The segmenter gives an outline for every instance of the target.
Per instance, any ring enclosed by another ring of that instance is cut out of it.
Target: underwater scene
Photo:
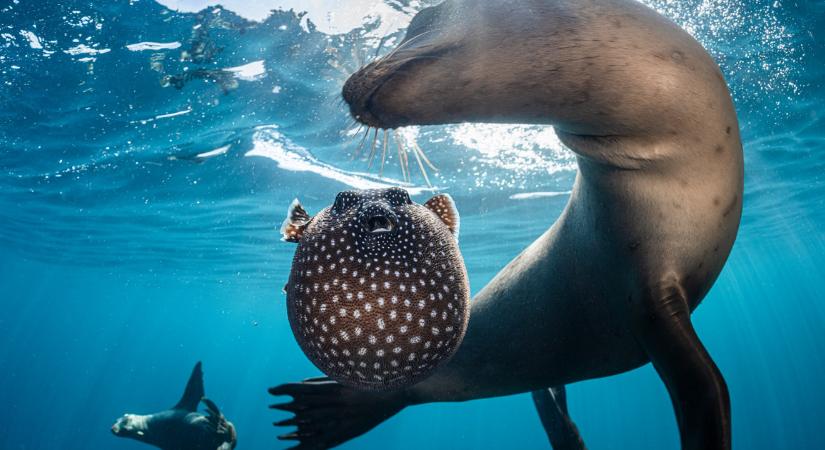
[[[0,449],[7,450],[339,448],[350,449],[724,449],[825,449],[825,301],[825,0],[752,0],[531,1],[471,0],[285,0],[0,0]],[[596,293],[624,289],[628,272],[670,281],[671,254],[703,247],[709,235],[721,243],[710,242],[696,273],[676,273],[679,285],[662,298],[685,300],[681,310],[635,314],[646,299],[602,300]],[[698,74],[705,63],[690,36],[705,48],[726,81],[736,116],[718,88],[706,103],[701,82],[678,98],[685,82],[656,78],[677,66]],[[622,132],[660,130],[692,138],[688,151],[658,165],[667,144],[650,145],[650,153],[623,155]],[[608,52],[617,36],[622,51],[659,44],[647,34],[662,28],[681,46],[654,63],[636,64]],[[692,215],[691,202],[706,204],[729,222],[703,230],[705,215]],[[717,132],[733,143],[717,146],[718,161],[695,149]],[[658,198],[666,198],[672,215],[644,216]],[[732,199],[706,194],[717,181],[730,189]],[[615,64],[587,72],[602,51]],[[639,229],[660,237],[666,247],[650,247]],[[670,202],[670,194],[689,185],[699,191]],[[571,303],[537,302],[543,296],[572,298]],[[611,235],[631,240],[614,253]],[[556,74],[524,82],[533,70]],[[688,328],[658,327],[672,318]]]

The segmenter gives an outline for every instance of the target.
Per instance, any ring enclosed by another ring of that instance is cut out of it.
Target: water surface
[[[383,174],[369,170],[364,151],[353,159],[360,137],[339,98],[342,81],[363,62],[397,44],[410,17],[429,2],[407,1],[316,2],[305,15],[297,2],[232,2],[222,9],[193,0],[71,1],[0,0],[0,368],[0,449],[138,449],[142,445],[110,436],[109,426],[122,412],[152,412],[176,403],[194,361],[204,360],[207,393],[239,428],[239,449],[284,448],[270,423],[283,417],[267,410],[266,387],[319,374],[295,345],[286,321],[283,288],[294,246],[279,241],[277,229],[291,200],[298,196],[311,213],[329,204],[338,190],[401,184],[421,203],[435,192],[450,192],[462,213],[461,246],[475,291],[549,226],[564,207],[575,173],[574,161],[549,128],[512,125],[464,125],[402,129],[400,139],[415,139],[439,168],[430,189],[415,170],[407,183],[391,151]],[[825,394],[820,375],[825,371],[825,307],[821,299],[825,268],[825,123],[823,116],[825,1],[648,1],[689,31],[711,51],[729,81],[739,113],[746,158],[745,210],[739,238],[721,278],[693,317],[699,332],[727,379],[732,396],[735,446],[748,449],[825,448],[820,423]],[[409,409],[345,448],[549,448],[528,395],[465,403],[429,405]],[[571,412],[591,449],[678,448],[678,436],[669,398],[651,366],[624,375],[576,384],[568,388]]]

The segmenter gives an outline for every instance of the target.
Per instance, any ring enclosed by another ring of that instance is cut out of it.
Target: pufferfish
[[[469,319],[469,290],[468,277],[458,246],[459,216],[451,196],[444,194],[436,195],[422,205],[412,202],[407,192],[400,188],[340,191],[333,204],[311,218],[296,199],[291,205],[281,229],[283,240],[298,243],[286,288],[288,318],[297,343],[314,365],[331,378],[345,385],[366,390],[384,391],[404,388],[426,378],[453,355],[463,339]]]

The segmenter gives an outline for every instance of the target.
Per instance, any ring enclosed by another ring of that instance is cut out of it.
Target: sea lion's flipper
[[[195,412],[199,403],[204,396],[204,391],[202,365],[199,360],[194,367],[189,379],[182,397],[178,403],[172,409],[180,409]]]
[[[236,444],[237,438],[234,425],[226,419],[215,403],[208,398],[204,397],[202,400],[206,407],[205,413],[211,430],[224,440],[227,441],[217,450],[223,450],[225,445],[227,450],[233,448]]]
[[[221,417],[223,416],[218,407],[211,399],[204,397],[203,396],[202,401],[206,407],[206,412],[211,416]]]
[[[647,302],[645,315],[640,324],[638,335],[655,368],[667,387],[674,407],[680,431],[682,450],[729,450],[731,445],[730,401],[726,384],[719,370],[700,341],[691,323],[688,303],[682,289],[675,287],[667,289]]]
[[[310,223],[311,217],[303,207],[297,197],[289,206],[286,218],[282,224],[280,231],[282,235],[282,240],[288,242],[299,242],[306,227]]]
[[[216,404],[209,399],[205,397],[202,400],[206,407],[205,413],[210,425],[213,430],[219,432],[221,428],[224,417],[220,411]]]
[[[569,416],[567,405],[565,388],[563,385],[539,390],[532,392],[532,397],[541,421],[544,427],[553,450],[587,450],[580,436],[576,426]]]
[[[317,378],[298,383],[289,383],[268,389],[269,393],[276,396],[292,396],[292,402],[271,405],[270,408],[293,412],[294,417],[274,423],[275,426],[298,426],[296,431],[277,437],[281,440],[292,440],[300,442],[294,449],[324,449],[336,446],[365,433],[404,408],[404,403],[393,394],[363,391],[344,386],[328,378]]]
[[[424,206],[431,210],[448,227],[455,237],[457,240],[458,238],[460,225],[460,216],[453,200],[451,196],[447,194],[439,194],[434,196],[425,202]]]
[[[213,431],[217,432],[219,434],[227,434],[229,431],[229,427],[228,423],[216,404],[209,399],[204,397],[202,400],[206,406],[206,417]]]

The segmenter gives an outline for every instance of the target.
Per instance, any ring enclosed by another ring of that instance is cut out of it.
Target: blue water
[[[0,0],[0,449],[139,449],[142,444],[112,437],[108,428],[123,412],[150,413],[175,404],[194,362],[204,361],[206,392],[238,427],[240,449],[285,448],[270,423],[285,416],[267,409],[269,386],[319,374],[296,346],[287,323],[283,288],[294,247],[279,241],[277,229],[292,198],[299,197],[310,212],[320,210],[343,188],[401,184],[411,189],[420,203],[431,194],[416,170],[407,184],[392,154],[382,175],[361,156],[352,159],[360,138],[337,94],[348,73],[399,39],[410,16],[428,2],[393,1],[315,2],[336,10],[331,15],[315,4],[308,15],[288,10],[298,2],[232,2],[245,17],[257,10],[256,22],[213,6],[196,15],[198,0],[164,1],[179,13],[151,0],[90,1]],[[650,4],[685,27],[711,51],[729,80],[740,117],[746,160],[744,225],[724,272],[693,318],[699,333],[724,374],[731,392],[736,449],[824,449],[825,361],[825,112],[825,5],[824,1],[648,0]],[[573,160],[547,127],[463,125],[404,130],[401,139],[416,139],[441,171],[430,175],[437,190],[451,193],[462,215],[461,244],[474,292],[553,222],[563,208],[575,173]],[[419,406],[407,410],[343,448],[411,449],[549,448],[528,395],[472,402]],[[569,386],[570,410],[591,449],[678,449],[678,436],[669,398],[651,366],[630,373]],[[359,26],[341,18],[362,11],[378,11]],[[175,89],[176,75],[203,74]]]

